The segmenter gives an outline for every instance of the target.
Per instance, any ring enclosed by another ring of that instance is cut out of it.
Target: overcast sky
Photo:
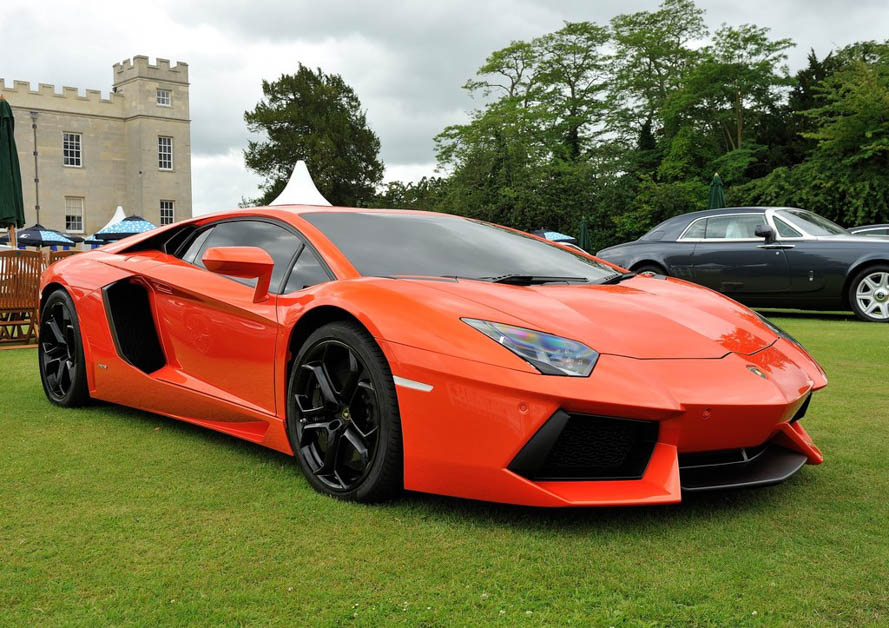
[[[298,62],[340,75],[356,90],[381,141],[387,179],[417,179],[434,171],[433,137],[447,125],[464,120],[474,103],[460,87],[472,75],[489,53],[517,39],[527,39],[558,29],[564,21],[591,20],[605,25],[615,14],[655,8],[658,2],[637,0],[568,0],[561,2],[538,0],[371,1],[303,0],[183,0],[133,3],[48,0],[5,0],[0,6],[0,78],[49,83],[110,91],[113,63],[140,53],[189,63],[190,87],[194,213],[235,207],[242,196],[254,196],[259,179],[244,168],[242,154],[248,137],[242,116],[261,97],[261,82],[295,70]],[[754,23],[771,28],[774,37],[790,37],[798,44],[789,59],[791,70],[802,66],[810,46],[821,56],[831,49],[858,40],[889,38],[889,0],[830,1],[826,0],[700,0],[708,25]]]

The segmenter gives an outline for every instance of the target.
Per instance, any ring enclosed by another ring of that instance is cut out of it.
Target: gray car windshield
[[[829,220],[817,214],[805,210],[791,209],[786,210],[780,210],[775,213],[780,216],[785,218],[790,222],[798,226],[811,235],[816,236],[843,235],[851,235],[850,232]]]
[[[561,278],[594,283],[616,275],[613,268],[584,256],[507,229],[474,220],[443,214],[326,211],[301,214],[303,218],[316,227],[346,256],[359,273],[368,276],[421,276],[460,277],[491,280],[509,275]]]

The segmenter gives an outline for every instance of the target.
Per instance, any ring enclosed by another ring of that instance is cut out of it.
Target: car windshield
[[[829,220],[819,215],[809,211],[796,209],[783,209],[776,212],[778,215],[785,218],[811,235],[816,236],[845,235],[851,235],[850,232]]]
[[[443,214],[326,211],[301,214],[303,218],[316,227],[346,256],[360,274],[370,276],[428,276],[474,278],[491,280],[508,276],[523,276],[536,279],[561,278],[583,282],[598,282],[617,274],[613,268],[582,255],[540,241],[530,236],[479,221]]]

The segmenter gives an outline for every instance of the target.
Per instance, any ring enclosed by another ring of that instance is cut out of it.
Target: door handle
[[[765,249],[774,250],[787,249],[791,249],[796,246],[793,244],[763,244],[758,246],[758,248]]]

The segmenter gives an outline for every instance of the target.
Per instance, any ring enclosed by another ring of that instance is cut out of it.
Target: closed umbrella
[[[27,228],[20,230],[16,236],[16,243],[20,246],[31,246],[35,247],[52,246],[74,246],[75,242],[70,238],[52,229],[46,228],[38,223]],[[10,239],[7,235],[0,237],[0,244],[6,244]]]
[[[723,184],[717,172],[715,173],[710,185],[709,202],[709,209],[715,209],[724,208],[725,206]]]
[[[14,119],[11,108],[7,101],[0,96],[0,227],[7,226],[9,230],[10,237],[15,245],[15,228],[24,226],[24,209],[19,161],[14,136]]]
[[[105,242],[122,239],[131,235],[145,232],[156,228],[156,225],[139,216],[134,215],[114,224],[107,226],[92,236],[94,239]]]
[[[578,246],[586,251],[591,251],[593,247],[592,239],[587,218],[582,216],[580,227],[580,234],[578,240]]]

